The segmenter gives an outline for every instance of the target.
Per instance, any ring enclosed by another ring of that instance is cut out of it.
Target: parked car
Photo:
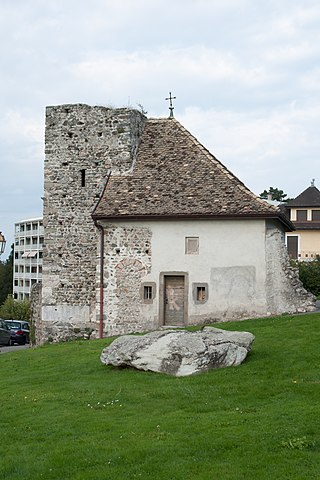
[[[5,324],[6,323],[10,330],[10,341],[11,345],[14,345],[15,343],[23,345],[26,343],[29,343],[30,333],[30,327],[29,323],[25,321],[15,320],[5,320]]]
[[[0,319],[0,344],[3,345],[10,345],[11,334],[10,330],[8,326],[4,320]]]

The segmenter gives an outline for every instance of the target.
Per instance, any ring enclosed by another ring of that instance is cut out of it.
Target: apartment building
[[[42,217],[25,220],[15,223],[14,240],[14,263],[13,286],[13,295],[15,299],[21,300],[29,298],[32,285],[42,280],[42,262],[43,242],[44,234]]]

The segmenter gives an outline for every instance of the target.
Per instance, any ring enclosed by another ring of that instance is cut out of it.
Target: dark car
[[[7,325],[4,320],[0,319],[0,344],[5,345],[10,345],[10,341],[11,335],[9,327]]]
[[[10,330],[10,341],[11,345],[14,345],[15,343],[23,345],[26,343],[29,343],[30,330],[30,326],[28,322],[24,321],[16,320],[5,320],[5,322],[9,328]]]

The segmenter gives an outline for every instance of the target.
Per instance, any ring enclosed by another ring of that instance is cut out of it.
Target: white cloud
[[[262,85],[270,80],[271,76],[262,66],[247,68],[230,52],[224,52],[216,49],[197,46],[192,48],[178,49],[162,49],[154,51],[137,51],[133,53],[125,52],[115,52],[89,59],[69,66],[69,72],[81,82],[87,81],[99,85],[102,89],[108,85],[108,89],[118,88],[123,84],[127,84],[128,77],[132,83],[168,82],[169,76],[177,82],[196,82],[207,85],[213,82],[228,80],[238,84],[240,83],[247,86]]]
[[[277,48],[273,48],[266,52],[265,60],[272,62],[278,62],[282,64],[285,63],[309,59],[315,56],[319,56],[320,48],[318,44],[311,44],[306,41],[299,44],[293,45],[289,44],[281,46]]]
[[[301,80],[301,85],[305,92],[310,92],[310,94],[315,94],[315,93],[320,91],[320,67],[317,66],[310,71],[303,74],[302,73]]]
[[[311,2],[311,6],[307,5],[303,6],[301,2],[294,0],[290,2],[279,2],[275,0],[271,13],[267,17],[261,16],[259,25],[255,25],[256,32],[255,39],[258,41],[265,41],[269,43],[271,42],[285,40],[295,40],[305,33],[307,34],[309,30],[318,29],[318,23],[320,19],[320,5],[316,2]]]
[[[11,143],[18,142],[22,140],[32,143],[41,143],[43,138],[44,126],[43,122],[44,118],[35,117],[34,114],[24,115],[22,111],[16,110],[7,110],[4,115],[0,120],[0,134],[3,139]]]
[[[297,108],[292,103],[284,110],[271,112],[267,115],[256,112],[249,113],[209,110],[204,112],[196,108],[187,109],[181,121],[213,154],[256,193],[271,185],[277,185],[286,190],[290,190],[290,195],[296,195],[309,185],[309,180],[315,176],[318,169],[318,152],[320,148],[320,141],[315,127],[320,121],[320,106],[313,106]],[[304,164],[303,170],[299,164]]]
[[[175,115],[191,132],[256,193],[271,185],[280,187],[292,196],[301,192],[316,175],[320,145],[318,138],[320,91],[319,47],[320,43],[320,3],[315,0],[271,0],[264,2],[248,0],[93,0],[89,3],[84,0],[0,0],[1,107],[0,128],[0,149],[2,166],[0,197],[2,230],[11,228],[9,223],[41,212],[44,117],[45,105],[62,103],[82,103],[118,106],[142,104],[150,116],[158,117],[169,114],[165,98],[170,90],[176,96]]]

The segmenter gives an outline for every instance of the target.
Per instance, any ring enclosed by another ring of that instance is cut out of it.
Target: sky
[[[175,118],[186,128],[252,191],[258,195],[271,186],[282,189],[290,197],[295,197],[310,185],[311,179],[320,189],[320,178],[317,174],[319,162],[320,138],[320,3],[316,0],[136,0],[0,0],[0,100],[1,104],[0,127],[0,228],[8,242],[3,261],[9,253],[14,233],[14,222],[42,215],[45,106],[69,103],[123,107],[143,108],[149,117],[167,117],[169,113],[166,97],[173,92]]]

